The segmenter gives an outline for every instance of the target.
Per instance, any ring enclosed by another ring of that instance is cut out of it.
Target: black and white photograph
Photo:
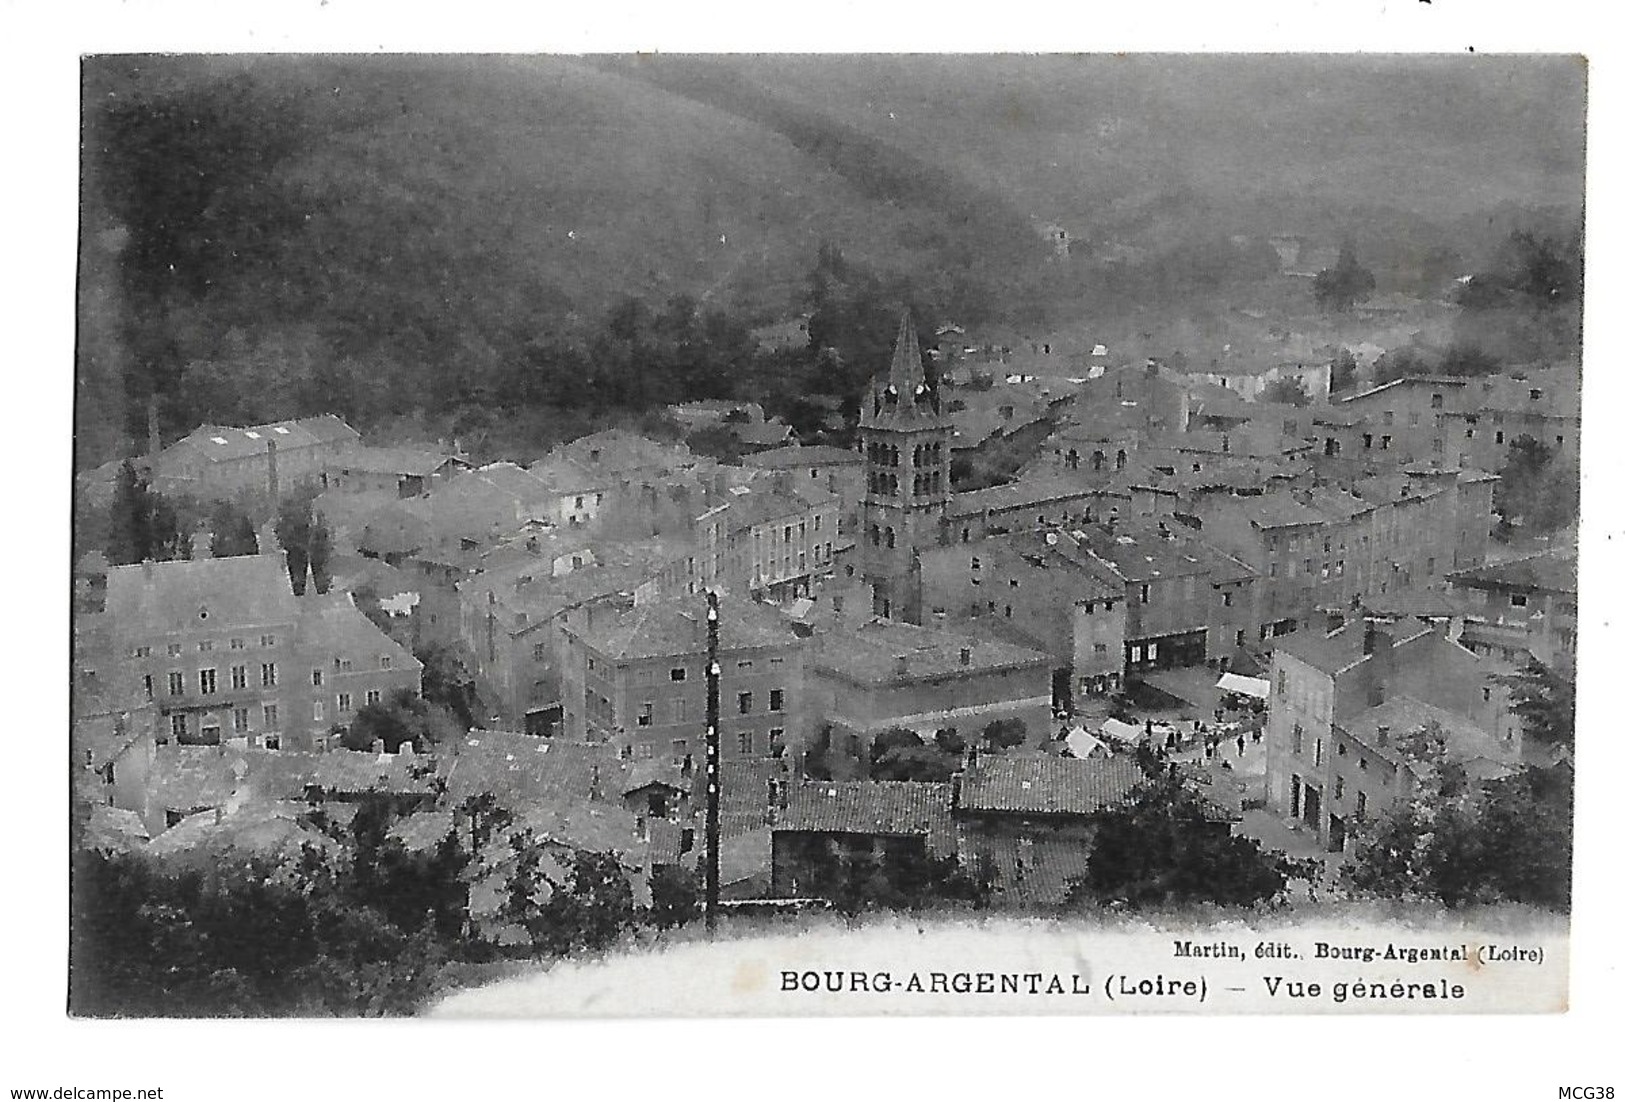
[[[152,1045],[233,1019],[235,1049],[290,1021],[387,1018],[478,1031],[516,1020],[867,1018],[870,1032],[920,1018],[1250,1018],[1249,1046],[1279,1018],[1381,1017],[1419,1042],[1440,1018],[1571,1015],[1578,850],[1612,846],[1605,820],[1576,830],[1576,775],[1589,769],[1608,641],[1581,627],[1580,552],[1598,532],[1594,455],[1582,464],[1582,380],[1588,373],[1588,226],[1606,192],[1589,183],[1595,66],[1582,50],[1118,51],[1070,39],[1036,51],[314,48],[81,49],[76,57],[71,328],[63,362],[35,366],[71,384],[71,488],[54,468],[70,579],[42,561],[38,588],[68,585],[67,638],[39,674],[67,700],[38,781],[67,794],[40,844],[63,884],[53,1014],[67,1033],[141,1029]],[[50,1097],[189,1097],[97,1067],[95,1084],[59,1061]],[[356,1045],[401,1056],[416,1043],[396,1031]],[[1555,1066],[1528,1080],[1546,1097],[1570,1080]]]

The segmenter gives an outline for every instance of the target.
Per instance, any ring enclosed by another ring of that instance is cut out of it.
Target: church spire
[[[902,312],[890,367],[890,383],[897,387],[899,396],[912,400],[920,387],[925,385],[924,366],[920,355],[918,339],[910,310],[905,307]]]
[[[894,427],[944,424],[938,391],[929,383],[919,347],[919,342],[911,313],[905,308],[902,312],[889,369],[874,379],[860,419],[860,426],[889,424]]]

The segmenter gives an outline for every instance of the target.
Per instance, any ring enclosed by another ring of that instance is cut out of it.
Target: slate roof
[[[1559,550],[1468,570],[1450,575],[1451,584],[1468,588],[1496,588],[1577,594],[1577,557],[1573,551]]]
[[[114,567],[108,571],[105,611],[108,621],[123,638],[196,631],[205,623],[221,627],[282,624],[295,620],[299,610],[281,554],[148,563]]]
[[[975,813],[1090,815],[1120,804],[1144,778],[1142,770],[1126,756],[1079,760],[1042,755],[1015,756],[983,754],[963,772],[957,811]]]
[[[951,784],[898,781],[806,781],[789,789],[784,809],[780,810],[773,832],[791,832],[923,837],[931,850],[940,854],[953,853],[955,835],[951,812]]]

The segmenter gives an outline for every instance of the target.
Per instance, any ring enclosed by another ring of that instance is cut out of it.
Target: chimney
[[[266,448],[268,489],[270,498],[274,502],[279,501],[279,489],[277,459],[277,446],[275,440],[267,440]]]
[[[1376,729],[1377,746],[1382,747],[1386,747],[1389,741],[1390,729],[1389,725],[1379,725]]]
[[[415,746],[413,740],[406,740],[401,743],[399,747],[398,753],[409,757],[415,755]]]
[[[959,653],[960,665],[968,667],[971,663],[972,653],[972,648],[968,646],[961,648]]]
[[[379,738],[373,740],[371,746],[371,752],[375,754],[381,754],[385,753],[385,744],[383,739]]]
[[[1364,630],[1363,653],[1371,659],[1368,674],[1368,706],[1375,707],[1381,705],[1386,698],[1386,685],[1391,675],[1392,663],[1392,636],[1386,628],[1371,620],[1366,620]]]

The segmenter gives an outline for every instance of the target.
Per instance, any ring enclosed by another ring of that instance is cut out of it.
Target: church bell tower
[[[873,379],[861,409],[857,433],[865,459],[866,485],[859,545],[863,579],[873,590],[875,615],[921,623],[918,551],[934,545],[949,502],[949,469],[952,422],[943,412],[938,388],[927,376],[912,318],[903,312],[889,370]]]

